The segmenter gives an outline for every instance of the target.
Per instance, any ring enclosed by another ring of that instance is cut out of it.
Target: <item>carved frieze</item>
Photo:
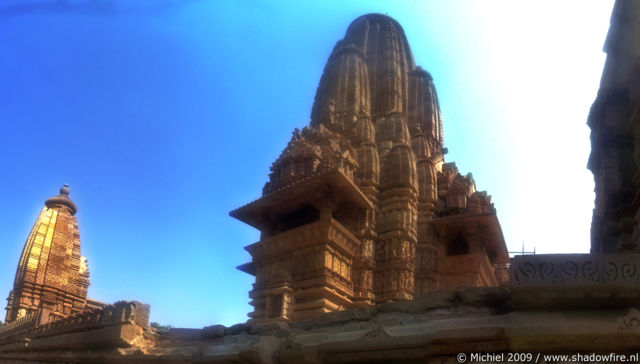
[[[510,285],[516,287],[548,286],[597,285],[624,285],[636,287],[640,285],[640,255],[598,254],[556,254],[554,255],[528,255],[514,257],[511,264]]]

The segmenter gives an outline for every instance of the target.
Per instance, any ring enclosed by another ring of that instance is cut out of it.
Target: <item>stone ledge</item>
[[[437,318],[429,315],[389,312],[376,314],[383,320],[360,321],[356,317],[338,326],[328,325],[312,330],[293,330],[279,337],[265,333],[228,335],[215,342],[200,341],[189,346],[171,345],[167,347],[133,347],[114,350],[86,349],[69,350],[58,347],[49,351],[28,350],[0,353],[0,359],[27,360],[45,360],[49,358],[68,358],[73,361],[127,363],[160,362],[184,363],[189,362],[223,363],[228,362],[263,363],[325,363],[414,360],[421,362],[437,357],[449,357],[461,352],[469,353],[516,352],[541,352],[545,353],[578,351],[623,353],[637,349],[637,343],[640,338],[640,311],[634,308],[605,310],[572,310],[548,312],[536,311],[516,311],[504,314],[490,314],[479,312],[461,317],[455,308],[447,308],[447,314]]]
[[[501,304],[508,290],[475,288],[440,292],[424,298],[425,302],[414,302],[421,309],[407,309],[406,305],[384,305],[388,310],[382,312],[374,309],[323,315],[302,325],[286,323],[250,326],[241,325],[234,331],[219,325],[202,330],[176,330],[176,334],[185,333],[184,338],[195,340],[181,343],[167,342],[163,345],[147,347],[138,343],[144,336],[143,329],[130,323],[120,332],[113,327],[32,340],[26,349],[23,343],[0,347],[0,360],[45,360],[65,358],[77,362],[139,363],[148,362],[169,362],[176,363],[197,362],[293,363],[308,362],[319,363],[415,360],[419,362],[438,357],[449,357],[461,352],[541,352],[546,353],[574,351],[605,352],[626,352],[635,350],[640,339],[640,311],[633,307],[602,309],[574,309],[549,311],[525,310],[496,313],[482,304]],[[202,338],[198,339],[197,331],[201,331]]]
[[[32,340],[26,339],[20,343],[14,343],[0,346],[0,353],[9,352],[28,351],[57,350],[82,349],[107,348],[121,348],[130,347],[143,342],[143,329],[137,325],[131,324],[112,326],[93,330],[33,339]],[[0,354],[0,358],[4,355]]]
[[[102,308],[83,312],[64,318],[41,325],[37,325],[43,312],[39,311],[31,314],[0,329],[0,346],[12,343],[19,343],[26,339],[33,339],[99,329],[100,328],[115,325],[121,325],[127,323],[135,324],[141,327],[147,327],[150,308],[150,306],[137,301],[119,301],[111,305],[107,305]]]

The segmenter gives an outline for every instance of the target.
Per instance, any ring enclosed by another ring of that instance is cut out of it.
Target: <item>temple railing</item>
[[[0,329],[0,345],[11,343],[19,342],[25,339],[31,339],[84,331],[115,325],[130,324],[134,324],[144,327],[148,327],[149,313],[150,310],[149,305],[134,301],[119,301],[112,305],[108,305],[102,308],[83,312],[44,324],[39,326],[41,311],[15,321]]]
[[[29,330],[35,327],[39,324],[41,316],[41,311],[37,311],[33,312],[29,312],[24,316],[0,327],[0,344],[19,341],[28,335]]]

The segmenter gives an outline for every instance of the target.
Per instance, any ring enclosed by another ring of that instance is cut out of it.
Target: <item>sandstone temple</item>
[[[589,116],[592,150],[587,166],[594,173],[596,196],[591,233],[591,254],[521,255],[509,258],[494,207],[487,193],[476,190],[472,174],[461,175],[454,164],[445,162],[441,114],[432,76],[415,65],[407,39],[399,23],[387,16],[372,13],[356,19],[333,49],[320,80],[308,127],[294,131],[290,142],[272,166],[260,198],[231,212],[231,216],[261,230],[260,240],[246,247],[252,260],[237,268],[256,277],[249,295],[253,309],[246,323],[162,330],[148,326],[150,306],[134,301],[120,301],[110,305],[86,298],[89,278],[86,259],[81,256],[75,204],[70,200],[68,185],[47,201],[27,239],[8,300],[6,325],[0,328],[0,363],[400,363],[531,362],[542,363],[587,362],[640,362],[640,20],[640,1],[616,0],[604,49],[607,57],[599,91]],[[576,354],[584,357],[551,357]]]
[[[486,192],[477,191],[471,174],[461,175],[454,163],[446,163],[440,107],[431,74],[416,65],[402,27],[392,18],[376,13],[357,18],[349,27],[344,38],[337,43],[327,62],[316,93],[309,126],[295,131],[287,147],[273,164],[261,198],[231,212],[232,216],[260,230],[262,240],[247,247],[253,261],[238,268],[257,277],[251,295],[254,308],[250,321],[295,320],[348,308],[372,306],[376,302],[409,300],[433,290],[467,286],[488,287],[506,283],[509,258],[494,206]]]
[[[87,298],[87,291],[89,284],[89,272],[86,258],[81,256],[78,224],[75,215],[77,207],[69,197],[70,190],[67,184],[60,189],[60,194],[47,200],[26,241],[18,266],[14,283],[14,288],[9,295],[5,322],[9,323],[36,313],[40,314],[40,323],[45,323],[90,309],[104,306],[104,304]]]
[[[47,199],[27,239],[17,267],[13,290],[9,293],[5,325],[0,327],[0,345],[19,342],[18,346],[27,347],[29,340],[39,338],[45,341],[45,347],[70,348],[81,342],[98,342],[103,346],[105,342],[118,345],[131,343],[148,326],[149,306],[136,301],[130,302],[120,301],[110,305],[88,298],[87,293],[90,282],[87,258],[81,256],[81,245],[78,224],[76,217],[77,206],[70,198],[70,188],[66,183],[60,190],[58,195]],[[93,335],[84,335],[82,331],[93,330]],[[0,363],[5,362],[5,358],[0,355]]]

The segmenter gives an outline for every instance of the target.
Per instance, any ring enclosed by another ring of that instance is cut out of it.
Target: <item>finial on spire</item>
[[[45,205],[50,208],[58,206],[63,206],[67,207],[73,216],[77,211],[77,207],[69,197],[70,190],[68,184],[65,184],[60,188],[59,195],[50,198],[45,201]]]
[[[67,197],[70,193],[70,189],[68,184],[66,182],[60,189],[59,193],[63,195],[67,195]]]

